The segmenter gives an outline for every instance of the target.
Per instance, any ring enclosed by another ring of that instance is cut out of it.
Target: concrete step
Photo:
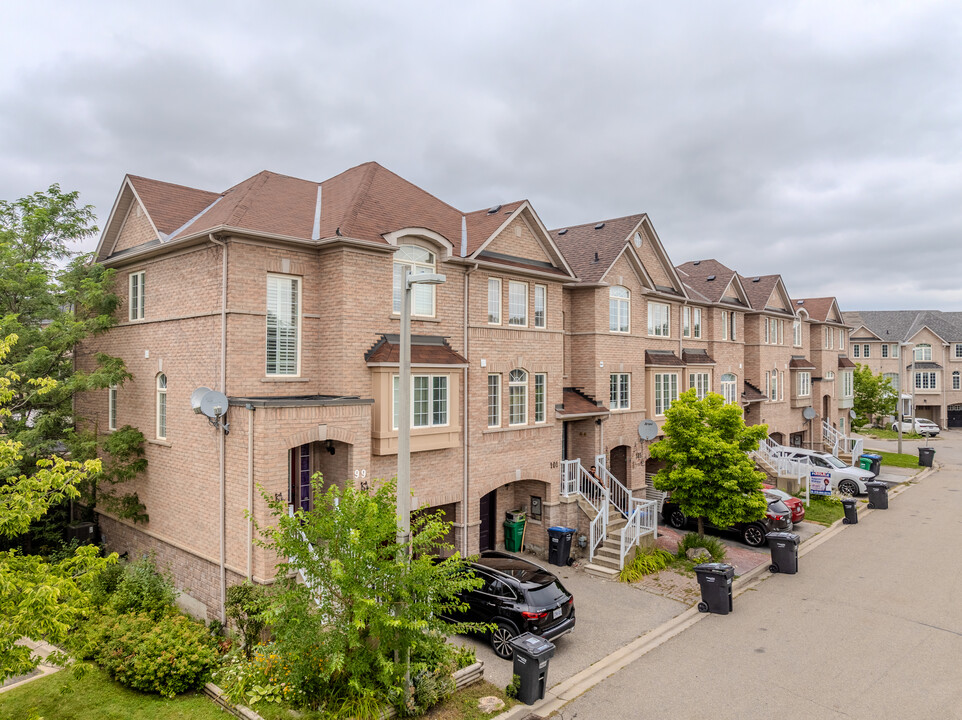
[[[617,579],[620,572],[618,569],[609,567],[605,565],[601,565],[594,563],[590,563],[585,566],[585,572],[590,575],[606,579]]]

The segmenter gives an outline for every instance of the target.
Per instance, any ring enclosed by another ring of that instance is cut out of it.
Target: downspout
[[[248,434],[248,499],[247,556],[247,580],[253,581],[252,564],[253,531],[254,489],[254,420],[255,408],[248,403],[247,408],[249,413]]]
[[[469,554],[468,534],[469,522],[469,466],[470,432],[468,407],[470,395],[469,386],[470,367],[463,370],[464,384],[464,395],[462,399],[463,427],[464,434],[463,449],[462,518],[463,527],[462,536],[462,556],[466,558]],[[469,276],[479,267],[476,262],[473,267],[469,267],[464,275],[463,332],[463,341],[464,353],[470,364],[469,339],[469,328],[468,330],[470,289]],[[463,226],[462,255],[466,250],[466,232]]]
[[[219,428],[219,493],[220,501],[219,518],[219,562],[220,568],[221,622],[226,624],[226,486],[225,449],[226,437],[223,428]],[[226,242],[217,239],[211,232],[209,238],[211,242],[222,247],[222,288],[221,333],[220,392],[226,395],[227,321],[227,298],[228,254]]]

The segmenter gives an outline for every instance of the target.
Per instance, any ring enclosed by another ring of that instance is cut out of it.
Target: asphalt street
[[[940,469],[892,499],[889,510],[874,510],[802,556],[798,575],[773,575],[736,598],[732,615],[710,615],[588,690],[561,710],[559,716],[583,720],[644,717],[661,718],[962,718],[962,574],[959,570],[962,529],[962,432],[954,431],[933,444]]]

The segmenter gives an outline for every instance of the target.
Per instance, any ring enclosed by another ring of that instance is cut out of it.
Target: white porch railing
[[[595,466],[599,471],[602,479],[609,491],[610,502],[625,518],[629,517],[631,510],[630,506],[632,499],[631,491],[614,476],[608,469],[606,465],[606,458],[604,454],[595,456]]]
[[[590,523],[589,532],[589,560],[593,560],[595,552],[605,540],[607,533],[609,504],[609,491],[585,470],[581,464],[580,459],[562,461],[562,495],[569,496],[575,494],[585,499],[595,512],[595,516]]]
[[[864,450],[864,441],[860,438],[853,438],[846,436],[823,419],[822,426],[822,432],[823,442],[832,446],[832,454],[837,457],[840,452],[852,455],[853,463],[857,462],[856,458],[861,455]]]
[[[629,513],[627,526],[623,528],[620,540],[619,559],[619,567],[623,570],[626,557],[632,547],[638,543],[641,537],[648,534],[653,534],[657,539],[657,501],[633,499],[631,512]]]

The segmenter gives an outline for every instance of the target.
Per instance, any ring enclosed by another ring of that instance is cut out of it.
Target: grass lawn
[[[810,505],[805,508],[805,521],[818,523],[826,526],[832,524],[844,516],[844,510],[840,502],[832,500],[824,496],[818,496],[812,495]]]
[[[477,708],[479,698],[491,695],[501,698],[505,703],[505,709],[510,708],[519,701],[505,697],[503,690],[486,681],[482,681],[460,691],[422,716],[422,720],[480,720],[493,717],[503,711],[487,714],[483,713]],[[324,717],[320,712],[303,711],[295,715],[290,711],[278,705],[269,703],[260,703],[253,709],[267,720],[291,720],[295,717],[299,720],[319,720]]]
[[[886,465],[907,468],[919,468],[918,453],[914,454],[887,452],[878,450],[865,451],[881,455],[881,465]]]
[[[68,669],[33,681],[0,695],[0,717],[9,720],[28,720],[37,716],[49,720],[157,720],[226,720],[232,717],[201,693],[185,694],[170,700],[132,690],[112,681],[107,674],[98,669],[93,669],[81,678],[74,678],[72,672]]]
[[[873,438],[896,440],[898,439],[898,433],[890,429],[866,427],[859,431],[859,434],[869,438]],[[903,440],[923,440],[922,436],[915,433],[902,433]]]

